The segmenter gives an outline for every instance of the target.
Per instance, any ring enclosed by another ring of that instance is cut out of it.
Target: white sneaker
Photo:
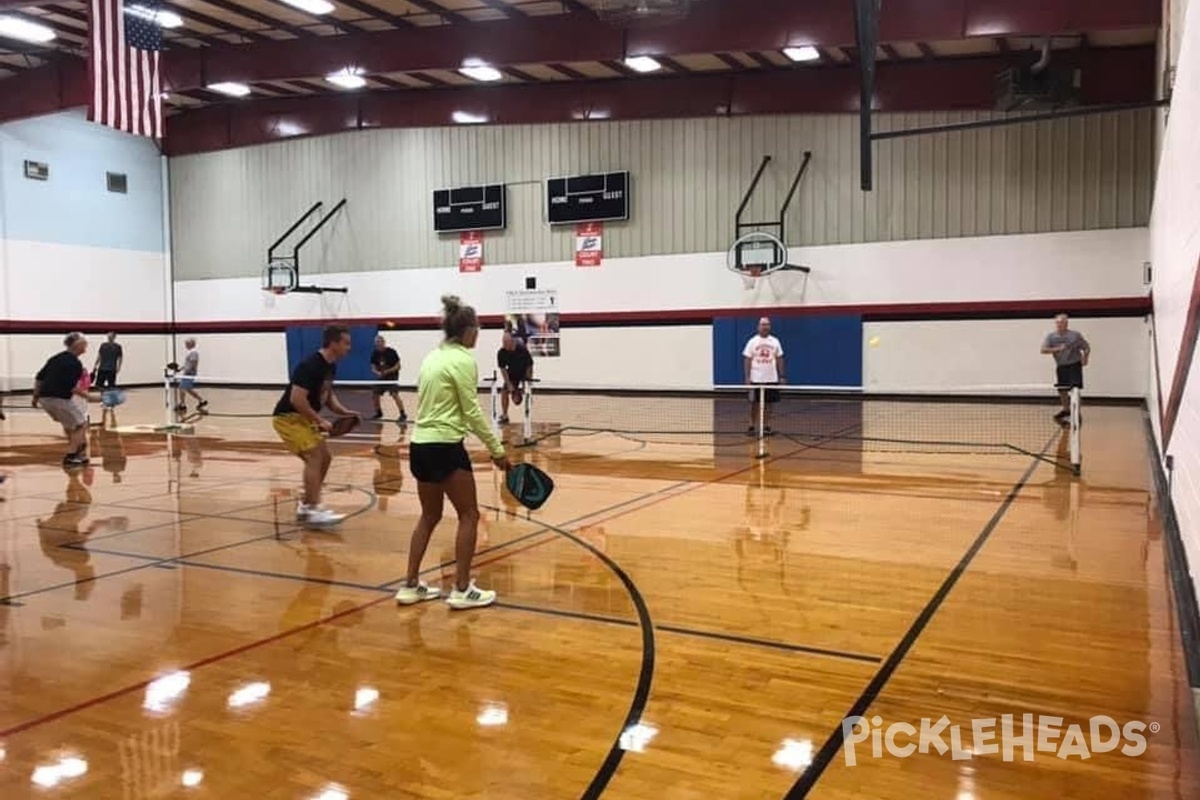
[[[401,605],[412,605],[425,601],[434,600],[441,596],[441,590],[436,587],[432,587],[421,581],[416,587],[412,587],[405,585],[398,590],[395,596],[396,602]]]
[[[302,501],[297,503],[295,515],[297,520],[299,521],[307,519],[312,508]]]
[[[489,606],[496,601],[497,595],[496,591],[479,589],[472,580],[466,591],[453,590],[447,598],[447,603],[453,610],[459,610]]]
[[[344,519],[346,515],[336,513],[326,508],[309,506],[307,516],[305,521],[312,526],[328,526],[335,525]]]

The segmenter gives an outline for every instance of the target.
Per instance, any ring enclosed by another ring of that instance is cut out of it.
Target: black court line
[[[194,552],[180,554],[173,557],[157,558],[141,556],[150,560],[145,563],[123,569],[96,575],[81,581],[72,581],[27,591],[0,598],[0,603],[78,585],[80,583],[88,583],[148,568],[162,568],[171,569],[181,560],[271,539],[278,539],[284,534],[306,529],[298,525],[287,526],[281,529],[278,523],[274,523],[277,529],[270,534],[237,541]],[[377,499],[373,493],[352,487],[368,495],[371,500],[361,508],[347,515],[346,519],[362,514],[374,507]],[[67,549],[84,549],[76,542],[58,546]],[[221,520],[220,516],[212,516],[212,520]],[[271,525],[271,522],[261,522],[257,524]]]
[[[550,532],[562,533],[561,528],[580,523],[593,517],[608,514],[639,502],[643,502],[688,485],[692,481],[681,481],[651,492],[642,494],[628,500],[599,509],[586,515],[577,517],[554,525],[534,520],[530,518],[526,520],[532,524],[539,525],[539,529],[523,536],[517,540],[512,540],[508,544],[527,539],[539,534]],[[401,577],[382,584],[378,588],[391,588],[406,580],[406,577]],[[497,511],[507,511],[507,509],[480,503],[480,508]],[[415,492],[404,490],[402,494],[416,496]],[[456,562],[448,562],[452,565]]]
[[[319,578],[298,574],[193,561],[194,557],[208,553],[194,553],[167,558],[138,553],[97,548],[81,543],[59,544],[60,548],[111,556],[142,560],[153,563],[144,566],[177,565],[268,578],[318,584],[381,593],[391,594],[392,590],[385,585],[366,584],[334,579]],[[476,552],[477,557],[505,549],[533,537],[550,533],[543,529]],[[432,573],[454,565],[456,561],[450,560],[422,570],[421,575]],[[263,538],[276,538],[272,536]]]
[[[204,555],[259,541],[263,541],[275,538],[276,534],[272,533],[266,535],[230,543],[175,557],[149,560],[145,563],[130,567],[100,574],[81,580],[76,580],[30,590],[9,595],[0,599],[0,603],[7,603],[13,600],[32,596],[96,581],[140,570],[173,564],[181,558],[186,558]],[[63,548],[70,548],[70,545],[62,545]]]
[[[842,719],[865,715],[916,642],[965,571],[986,543],[1038,466],[1043,463],[1042,457],[1061,433],[1055,432],[1032,461],[1022,476],[1012,487],[1003,501],[912,624],[882,666]],[[844,744],[844,731],[840,722],[815,755],[812,763],[804,772],[785,796],[783,800],[799,800],[806,798]]]
[[[709,631],[667,624],[656,624],[656,630],[679,635],[717,640],[732,643],[796,653],[829,657],[881,665],[884,658],[847,651],[842,651],[713,631]],[[496,606],[515,610],[634,628],[639,624],[636,620],[561,609],[555,609],[503,601],[497,601]]]

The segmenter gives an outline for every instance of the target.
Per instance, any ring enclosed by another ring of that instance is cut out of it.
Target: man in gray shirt
[[[1055,420],[1064,421],[1070,416],[1070,389],[1083,387],[1083,367],[1088,364],[1090,353],[1090,345],[1080,332],[1068,329],[1068,314],[1060,313],[1055,318],[1055,330],[1046,336],[1040,353],[1053,355],[1056,365],[1056,384],[1062,403],[1062,410],[1055,415]]]
[[[196,348],[196,339],[189,337],[184,342],[186,350],[179,383],[179,393],[176,410],[181,413],[187,413],[186,396],[194,398],[197,402],[197,410],[201,413],[206,413],[208,404],[195,390],[195,379],[198,374],[199,354]]]

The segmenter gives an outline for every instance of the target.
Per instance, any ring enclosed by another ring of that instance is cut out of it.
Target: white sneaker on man
[[[472,580],[465,591],[459,591],[456,587],[447,598],[447,603],[453,610],[461,610],[489,606],[497,600],[497,594],[494,590],[479,589]]]
[[[307,506],[308,513],[304,520],[308,525],[316,527],[330,526],[335,525],[340,522],[345,518],[345,514],[339,514],[323,507],[317,506]]]
[[[405,585],[398,590],[395,596],[396,602],[401,605],[412,605],[422,602],[436,599],[441,596],[441,590],[436,587],[432,587],[423,582],[419,582],[417,586],[413,587]]]
[[[298,501],[296,508],[295,516],[297,521],[301,521],[307,519],[311,509],[307,504],[302,501]]]

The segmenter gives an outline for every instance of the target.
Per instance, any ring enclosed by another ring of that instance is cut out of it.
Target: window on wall
[[[123,194],[127,193],[127,175],[122,173],[107,172],[107,188],[109,192],[119,193]]]

